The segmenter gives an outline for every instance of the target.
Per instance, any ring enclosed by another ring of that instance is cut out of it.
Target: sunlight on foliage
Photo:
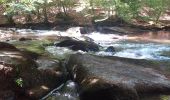
[[[21,87],[23,87],[23,79],[21,78],[19,78],[15,80],[16,84]]]
[[[33,0],[0,0],[0,4],[4,6],[6,11],[5,11],[4,15],[6,15],[9,20],[9,22],[12,22],[12,17],[16,15],[26,15],[31,18],[31,14],[37,15],[37,19],[44,18],[44,22],[48,22],[48,17],[49,9],[51,8],[55,8],[56,12],[56,14],[62,12],[67,16],[67,14],[74,11],[76,7],[81,6],[82,1],[83,2],[85,6],[86,10],[84,8],[81,13],[83,13],[85,18],[86,17],[85,15],[97,16],[100,16],[100,13],[107,15],[108,17],[114,15],[128,22],[129,21],[140,18],[145,21],[152,21],[156,24],[159,23],[159,20],[162,15],[168,10],[170,10],[170,0],[82,0]],[[148,14],[143,15],[143,11]]]
[[[152,20],[156,23],[158,23],[159,19],[161,16],[166,10],[166,9],[170,6],[166,4],[169,2],[170,2],[169,0],[144,0],[143,2],[143,6],[144,4],[145,6],[150,8],[149,11],[150,14],[149,15],[151,20]]]

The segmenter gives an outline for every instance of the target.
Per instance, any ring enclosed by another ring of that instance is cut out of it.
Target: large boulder
[[[50,66],[55,66],[58,68],[59,65],[55,63],[53,63],[53,65],[48,64],[48,66],[50,68],[43,69],[42,69],[38,66],[40,66],[42,67],[47,65],[43,64],[39,64],[37,61],[37,63],[24,53],[19,50],[12,45],[7,43],[2,43],[4,42],[0,43],[0,53],[0,100],[12,100],[14,99],[19,100],[23,99],[24,100],[34,99],[38,99],[45,95],[47,93],[61,84],[64,80],[64,75],[65,77],[63,70],[60,69],[52,70],[51,71]],[[61,72],[60,73],[60,74],[57,73]]]
[[[79,83],[80,87],[80,96],[82,100],[139,100],[139,95],[148,94],[170,94],[170,79],[167,78],[160,72],[156,70],[149,68],[147,68],[138,64],[130,62],[127,62],[131,60],[126,58],[112,57],[103,57],[90,55],[86,54],[87,55],[78,54],[75,54],[71,55],[66,64],[66,66],[71,74],[71,75],[75,81]],[[136,61],[133,58],[132,61]]]
[[[94,52],[99,51],[99,45],[93,42],[85,41],[76,40],[72,39],[69,39],[67,40],[62,41],[59,43],[54,44],[58,47],[67,47],[71,49],[76,51],[80,50],[88,52],[89,51],[96,51]]]

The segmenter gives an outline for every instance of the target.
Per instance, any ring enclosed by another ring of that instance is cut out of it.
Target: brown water
[[[165,43],[170,43],[170,32],[166,31],[158,31],[154,32],[147,32],[135,34],[131,34],[127,37],[129,37],[129,39],[134,40],[142,40],[154,42]]]

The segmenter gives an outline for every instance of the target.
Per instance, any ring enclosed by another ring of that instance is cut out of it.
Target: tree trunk
[[[63,2],[61,0],[61,3],[65,16],[67,16],[67,14],[65,6]]]
[[[90,1],[90,5],[92,8],[91,9],[91,13],[94,14],[94,4],[93,0]]]
[[[32,20],[31,16],[32,15],[28,14],[26,16],[26,22],[31,22]]]
[[[12,25],[13,24],[15,24],[13,18],[13,16],[7,16],[8,23]]]
[[[160,10],[157,15],[156,17],[155,24],[158,24],[160,17],[162,13],[162,10]]]
[[[40,14],[39,7],[37,7],[37,19],[40,20]]]
[[[45,1],[43,9],[44,21],[44,23],[48,23],[47,10],[47,1],[45,0]]]

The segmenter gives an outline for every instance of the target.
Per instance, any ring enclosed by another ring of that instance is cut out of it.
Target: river
[[[85,38],[89,38],[93,40],[96,43],[102,46],[101,50],[98,52],[87,52],[96,55],[105,56],[115,56],[129,58],[137,59],[146,60],[153,62],[157,64],[154,68],[162,71],[170,77],[170,32],[158,31],[160,32],[150,32],[131,34],[119,35],[121,34],[108,34],[97,32],[93,32],[89,34],[87,34],[81,35],[79,31],[79,27],[74,27],[69,29],[65,31],[42,30],[19,29],[4,29],[0,30],[0,33],[5,35],[1,35],[1,41],[4,41],[8,40],[13,41],[17,40],[22,37],[32,38],[40,40],[45,39],[51,40],[55,41],[55,39],[61,36],[67,36],[76,38],[80,40],[84,40]],[[52,46],[47,46],[45,50],[50,53],[61,58],[68,54],[75,53],[67,48],[63,48]],[[141,97],[141,100],[170,100],[170,96],[160,95],[162,96]],[[115,49],[115,53],[106,52],[104,51],[108,46],[113,46]],[[82,53],[86,53],[86,52],[78,51]],[[152,68],[154,67],[153,65]]]

